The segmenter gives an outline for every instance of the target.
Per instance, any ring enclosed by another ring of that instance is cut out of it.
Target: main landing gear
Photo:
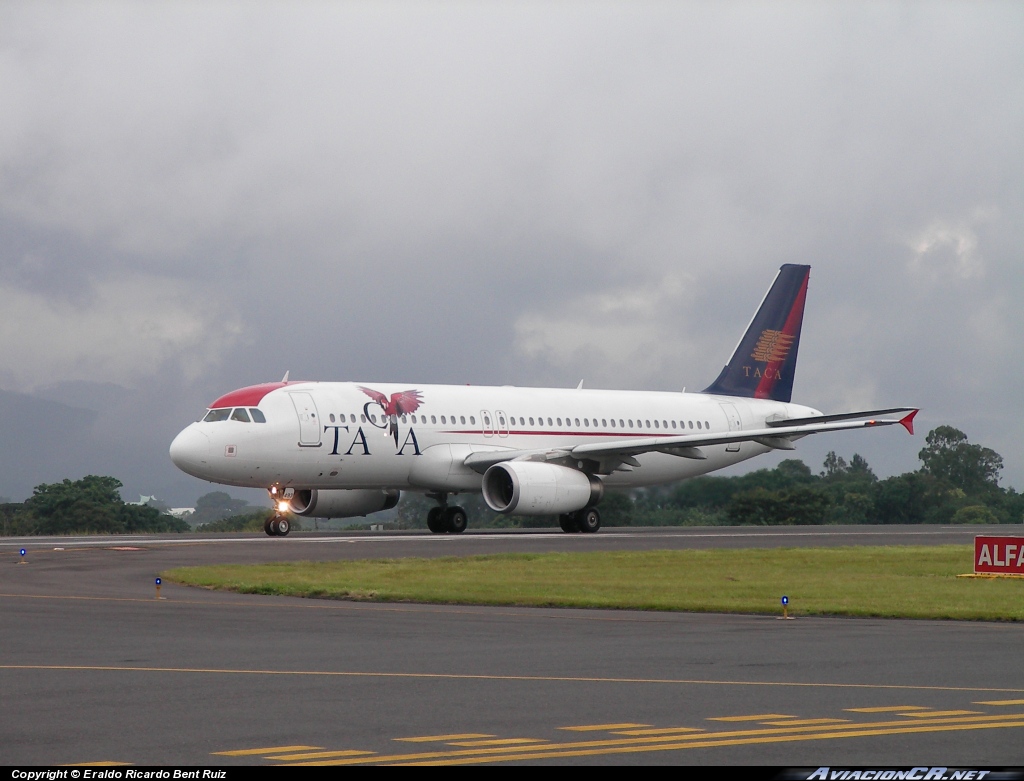
[[[439,501],[439,506],[429,510],[427,517],[427,525],[429,530],[434,533],[449,533],[460,534],[466,530],[468,523],[468,517],[463,508],[455,506],[447,506],[447,494],[438,493],[427,495]]]
[[[287,536],[291,528],[289,518],[280,514],[276,514],[264,523],[264,531],[269,536]]]
[[[570,533],[580,532],[589,533],[593,533],[598,531],[600,527],[600,515],[597,509],[593,507],[589,507],[569,514],[564,514],[559,516],[559,525],[563,532]]]

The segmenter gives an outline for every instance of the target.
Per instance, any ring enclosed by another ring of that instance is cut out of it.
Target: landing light
[[[277,508],[279,512],[287,512],[289,509],[289,503],[286,501],[282,501],[278,503]]]

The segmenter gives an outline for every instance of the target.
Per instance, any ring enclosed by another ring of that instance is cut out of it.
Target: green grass
[[[1024,580],[956,578],[973,569],[973,549],[968,546],[935,547],[873,547],[577,553],[511,554],[429,559],[410,558],[181,568],[162,573],[169,582],[248,593],[338,599],[406,602],[631,609],[764,614],[781,613],[780,597],[788,594],[791,614],[994,620],[1024,620]]]

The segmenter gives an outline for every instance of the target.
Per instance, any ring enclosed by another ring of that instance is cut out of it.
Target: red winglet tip
[[[914,409],[898,422],[904,426],[912,436],[914,433],[913,420],[920,410]]]

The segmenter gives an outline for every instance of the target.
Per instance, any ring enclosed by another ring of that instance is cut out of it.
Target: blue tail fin
[[[774,400],[788,403],[791,399],[810,266],[785,264],[781,268],[772,286],[765,297],[728,363],[714,382],[703,393]]]

